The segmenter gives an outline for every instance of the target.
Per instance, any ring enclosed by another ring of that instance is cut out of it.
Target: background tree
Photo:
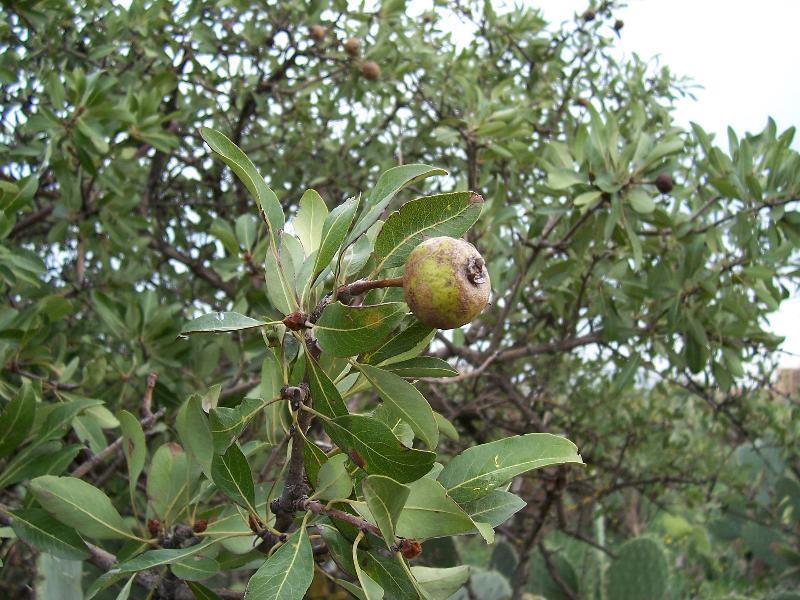
[[[470,539],[429,541],[413,564],[441,567],[476,564],[464,593],[480,599],[536,592],[548,598],[614,596],[640,585],[675,596],[749,593],[758,596],[796,583],[799,496],[797,397],[771,388],[777,339],[764,328],[797,274],[799,156],[789,148],[795,131],[779,132],[771,120],[761,133],[714,140],[698,125],[685,132],[672,121],[671,105],[684,91],[682,81],[637,59],[618,63],[609,52],[617,31],[614,2],[596,3],[561,29],[552,32],[534,9],[497,14],[490,3],[440,3],[423,15],[407,15],[404,1],[348,10],[346,2],[132,2],[129,8],[98,2],[16,3],[3,9],[0,68],[3,113],[0,242],[2,397],[0,499],[3,512],[24,510],[33,524],[3,531],[1,585],[16,596],[35,580],[28,557],[38,550],[44,590],[57,570],[81,580],[81,567],[50,556],[82,558],[35,535],[60,530],[32,479],[71,473],[101,489],[143,536],[146,519],[161,512],[175,528],[152,524],[164,548],[184,544],[203,520],[218,518],[222,494],[203,500],[207,515],[157,503],[182,492],[164,475],[196,451],[178,452],[196,404],[236,410],[272,398],[273,372],[264,341],[251,333],[176,339],[190,317],[229,310],[268,322],[285,316],[273,299],[274,265],[265,265],[269,236],[244,183],[202,143],[200,127],[218,129],[251,158],[287,215],[296,215],[307,188],[315,189],[331,212],[362,192],[369,200],[381,174],[398,165],[429,164],[450,174],[410,183],[387,208],[387,214],[414,196],[471,190],[487,199],[468,236],[486,258],[494,292],[492,306],[464,329],[439,333],[419,352],[444,360],[460,374],[447,380],[414,377],[435,410],[455,425],[461,439],[441,441],[444,456],[510,435],[532,432],[564,434],[578,445],[587,468],[547,468],[514,480],[511,490],[529,503],[498,531],[506,539],[492,548]],[[258,483],[280,481],[286,447],[275,403],[239,439],[264,444],[247,459]],[[237,587],[258,567],[247,548],[227,546],[212,587]],[[143,549],[110,541],[85,564],[86,589],[98,575]],[[164,566],[143,569],[131,594],[159,584]],[[467,47],[454,45],[446,15],[475,33]],[[350,252],[351,282],[371,250],[368,237]],[[365,384],[353,400],[368,406],[377,395]],[[309,594],[327,594],[320,579]]]

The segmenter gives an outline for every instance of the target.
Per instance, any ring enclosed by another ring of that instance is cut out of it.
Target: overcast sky
[[[780,130],[800,126],[800,46],[797,42],[797,29],[800,22],[800,0],[632,0],[618,15],[625,23],[618,46],[622,53],[636,53],[646,59],[657,57],[676,74],[690,77],[703,88],[695,90],[696,100],[682,100],[675,115],[682,126],[696,120],[709,132],[716,132],[722,147],[726,149],[725,132],[729,124],[739,133],[762,130],[769,115],[774,118]],[[782,366],[800,367],[800,298],[785,301],[771,321],[773,332],[786,337],[781,358]],[[584,11],[588,4],[587,0],[529,0],[529,4],[540,7],[549,21],[557,23]],[[796,135],[793,146],[800,151],[800,135]]]

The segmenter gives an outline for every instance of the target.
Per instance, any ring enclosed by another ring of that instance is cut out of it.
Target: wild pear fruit
[[[463,240],[449,237],[435,237],[422,242],[410,254],[406,262],[403,278],[403,288],[406,302],[413,313],[422,323],[441,329],[453,329],[469,323],[477,317],[488,303],[490,292],[490,282],[484,259],[473,245]]]

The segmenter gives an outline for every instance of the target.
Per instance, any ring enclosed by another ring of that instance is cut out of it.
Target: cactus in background
[[[666,595],[668,589],[669,569],[665,552],[660,543],[650,538],[642,537],[626,542],[621,548],[617,556],[612,562],[607,573],[607,598],[615,600],[662,600]]]
[[[491,556],[489,568],[497,571],[507,578],[509,581],[513,580],[515,570],[519,561],[519,557],[517,552],[509,542],[502,540],[495,545]]]
[[[554,552],[549,555],[549,567],[545,558],[538,550],[532,558],[530,574],[528,582],[527,591],[531,592],[549,600],[567,600],[578,595],[580,586],[578,573],[571,562],[563,552]],[[559,579],[558,583],[553,575]]]

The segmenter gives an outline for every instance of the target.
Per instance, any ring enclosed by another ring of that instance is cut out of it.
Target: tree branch
[[[143,430],[146,431],[152,427],[158,419],[162,417],[165,413],[165,408],[161,408],[155,413],[151,412],[152,395],[157,379],[157,373],[152,373],[148,376],[147,383],[147,387],[143,396],[142,409],[144,416],[140,421]],[[124,439],[121,435],[116,440],[101,451],[94,455],[88,460],[77,467],[71,472],[71,476],[79,478],[85,475],[105,460],[116,453],[122,446]]]
[[[379,528],[368,521],[362,518],[332,507],[328,507],[324,504],[315,500],[308,500],[303,503],[303,508],[320,515],[323,515],[343,521],[362,531],[370,533],[379,538],[383,538]]]
[[[105,448],[101,451],[93,455],[90,459],[76,467],[69,475],[79,478],[84,476],[105,460],[116,453],[122,446],[124,439],[123,437],[119,437]],[[158,419],[162,417],[165,413],[165,409],[161,408],[155,413],[148,417],[143,418],[140,422],[142,429],[146,431],[152,427]]]
[[[193,273],[207,282],[214,287],[222,291],[231,298],[235,298],[236,288],[235,282],[225,282],[217,272],[205,266],[199,261],[193,260],[192,258],[160,239],[155,238],[151,238],[150,247],[162,253],[167,257],[175,260],[189,267]]]
[[[116,567],[117,557],[103,549],[90,543],[85,543],[90,553],[90,561],[101,570],[107,572]],[[149,590],[157,589],[166,581],[161,575],[152,570],[147,570],[137,573],[134,580],[137,585]],[[195,595],[182,580],[178,580],[170,581],[173,593],[169,596],[175,600],[195,600]],[[214,591],[223,600],[241,600],[244,596],[244,592],[223,589]]]
[[[25,217],[17,222],[11,230],[9,234],[9,238],[14,238],[25,230],[47,219],[53,211],[56,206],[53,204],[49,204],[35,211],[30,213]]]
[[[299,386],[284,386],[280,394],[289,401],[292,412],[296,419],[291,431],[292,443],[288,468],[281,496],[270,503],[270,509],[276,516],[275,529],[286,533],[293,523],[293,515],[298,509],[298,503],[306,494],[308,489],[305,480],[304,455],[304,434],[310,423],[312,414],[306,411],[300,410],[300,405],[306,403],[309,398],[308,385],[304,383]]]

